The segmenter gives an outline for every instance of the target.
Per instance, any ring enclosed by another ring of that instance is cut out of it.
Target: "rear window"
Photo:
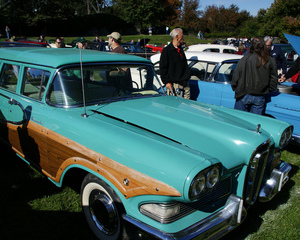
[[[11,64],[4,64],[1,72],[0,87],[10,91],[16,92],[17,85],[18,79],[19,74],[20,66]]]
[[[23,93],[24,95],[32,98],[37,100],[41,100],[43,96],[50,76],[50,72],[48,71],[43,70],[39,69],[25,67],[24,76]]]

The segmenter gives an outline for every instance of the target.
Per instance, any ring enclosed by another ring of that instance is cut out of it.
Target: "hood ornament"
[[[260,133],[261,125],[259,124],[257,124],[256,131],[258,133]]]

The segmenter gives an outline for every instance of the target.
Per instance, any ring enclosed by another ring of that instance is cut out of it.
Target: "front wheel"
[[[112,188],[107,184],[103,181],[92,174],[88,174],[84,179],[82,183],[81,190],[81,198],[83,211],[89,226],[97,237],[102,240],[111,240],[126,239],[126,233],[122,221],[121,217],[125,210],[119,198]]]

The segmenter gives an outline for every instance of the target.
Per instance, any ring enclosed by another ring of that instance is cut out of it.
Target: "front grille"
[[[253,153],[248,166],[247,173],[245,181],[245,186],[244,199],[246,204],[251,205],[254,203],[258,195],[260,188],[264,175],[265,172],[269,154],[270,142],[271,141],[268,141],[258,147],[254,153]]]

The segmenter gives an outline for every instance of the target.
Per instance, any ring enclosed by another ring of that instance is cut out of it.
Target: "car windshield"
[[[158,96],[164,93],[162,88],[155,74],[152,66],[148,65],[94,65],[90,66],[83,66],[82,72],[80,66],[60,69],[57,73],[51,85],[47,96],[47,100],[49,104],[57,106],[82,106],[84,98],[87,105],[105,103],[103,102],[115,101],[140,97],[147,97]]]

